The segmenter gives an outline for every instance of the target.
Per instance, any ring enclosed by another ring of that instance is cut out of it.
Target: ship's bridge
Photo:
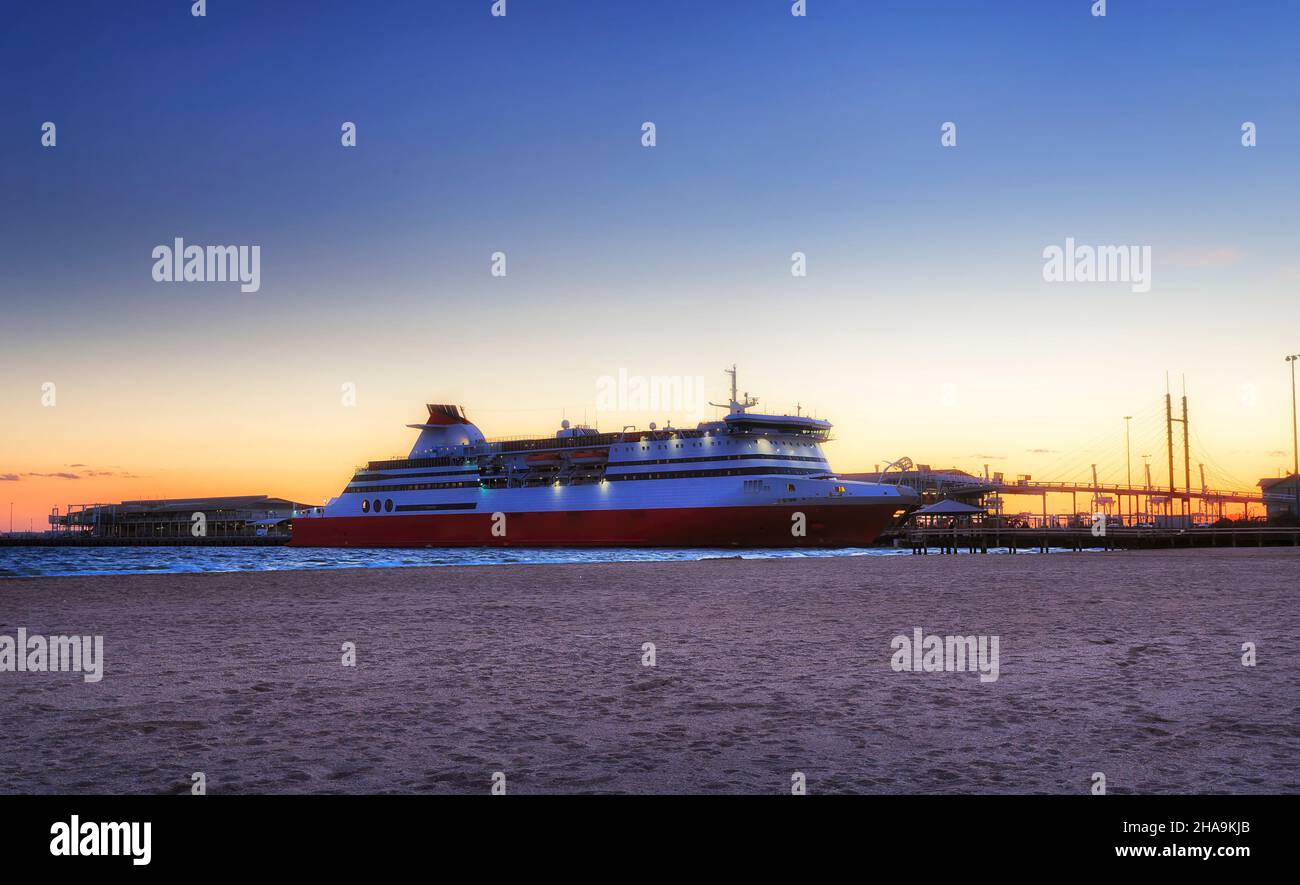
[[[700,423],[700,429],[705,431],[724,426],[729,433],[802,437],[819,443],[830,440],[831,422],[803,415],[779,415],[752,413],[748,411],[760,401],[746,392],[740,396],[737,380],[737,371],[735,365],[725,371],[731,378],[729,403],[710,403],[715,406],[728,408],[729,412],[721,422]]]
[[[830,439],[831,422],[806,416],[771,415],[743,412],[734,412],[724,417],[725,426],[732,432],[800,436],[812,438],[819,442]]]

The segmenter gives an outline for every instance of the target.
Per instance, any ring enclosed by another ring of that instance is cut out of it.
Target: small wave
[[[177,574],[361,568],[398,568],[478,565],[561,564],[803,558],[839,556],[890,556],[911,552],[892,548],[856,548],[836,550],[778,549],[622,548],[576,549],[552,548],[428,548],[398,552],[384,549],[258,548],[155,547],[85,548],[76,547],[0,547],[0,578],[149,574]]]

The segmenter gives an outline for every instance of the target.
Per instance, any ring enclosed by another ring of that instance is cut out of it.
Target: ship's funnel
[[[484,442],[485,438],[476,426],[469,422],[461,406],[448,404],[427,404],[429,416],[425,423],[406,425],[422,431],[408,457],[430,457],[447,454],[446,450]]]

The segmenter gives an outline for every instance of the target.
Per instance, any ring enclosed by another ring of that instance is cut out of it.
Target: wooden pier
[[[991,550],[1005,550],[1009,553],[1060,550],[1064,551],[1214,547],[1300,546],[1300,527],[1201,527],[1186,529],[1111,527],[1097,533],[1087,527],[1008,528],[976,526],[955,527],[905,527],[881,538],[897,547],[909,547],[913,554],[987,553]]]
[[[0,536],[0,547],[38,546],[43,547],[101,547],[134,546],[183,547],[193,546],[210,547],[269,547],[286,545],[291,539],[289,535],[196,537],[185,536],[159,537],[103,537],[80,532],[53,532],[47,533],[6,536]]]

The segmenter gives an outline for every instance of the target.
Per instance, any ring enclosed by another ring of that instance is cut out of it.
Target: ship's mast
[[[733,366],[723,371],[730,376],[730,399],[727,407],[730,414],[743,414],[747,408],[757,405],[758,399],[750,396],[746,391],[742,400],[738,398],[737,369],[735,363]],[[719,407],[723,404],[711,403],[709,404]]]

